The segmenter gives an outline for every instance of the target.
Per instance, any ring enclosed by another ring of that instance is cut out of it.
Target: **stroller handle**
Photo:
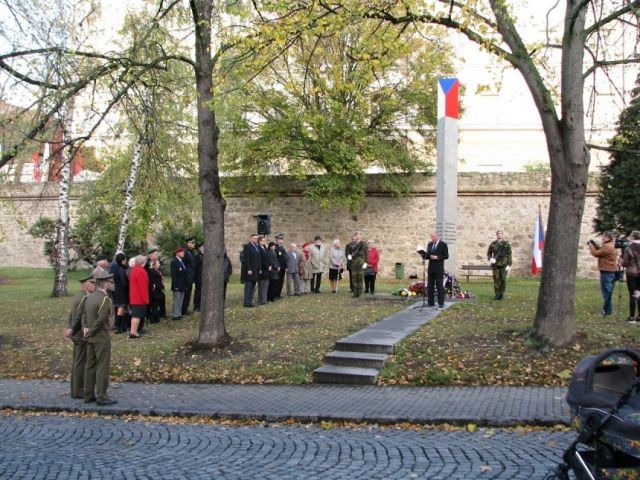
[[[596,365],[600,364],[606,359],[613,355],[620,354],[624,355],[630,358],[636,362],[636,368],[637,374],[640,367],[640,353],[636,352],[637,351],[630,349],[618,348],[616,349],[608,349],[596,356],[594,361]]]

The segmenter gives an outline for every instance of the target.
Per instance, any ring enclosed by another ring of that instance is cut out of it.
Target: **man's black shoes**
[[[100,406],[109,406],[113,405],[118,404],[118,401],[109,399],[107,400],[96,401],[96,404]]]

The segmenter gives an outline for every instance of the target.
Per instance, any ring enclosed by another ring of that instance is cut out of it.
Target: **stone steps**
[[[324,356],[324,365],[343,366],[361,368],[373,368],[382,369],[388,357],[388,355],[380,353],[369,353],[357,351],[344,351],[334,350]]]
[[[379,372],[378,368],[363,368],[342,366],[330,365],[325,365],[313,371],[313,378],[315,383],[345,384],[360,385],[372,385],[377,383]]]
[[[380,370],[384,367],[388,355],[392,354],[396,344],[436,316],[443,310],[439,309],[424,309],[411,305],[403,310],[384,319],[379,322],[336,342],[333,351],[324,356],[324,365],[313,372],[313,379],[314,383],[365,384],[371,385],[377,383]]]

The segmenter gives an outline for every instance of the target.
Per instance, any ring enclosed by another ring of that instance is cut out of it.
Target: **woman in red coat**
[[[378,266],[380,257],[377,249],[374,244],[375,243],[373,240],[369,240],[368,244],[367,265],[364,271],[364,275],[365,293],[369,293],[373,295],[375,292],[375,282],[378,271]]]
[[[140,324],[141,319],[145,317],[149,302],[149,278],[144,266],[148,258],[142,255],[138,255],[135,259],[134,265],[129,276],[129,297],[132,320],[129,338],[139,338],[138,328]]]

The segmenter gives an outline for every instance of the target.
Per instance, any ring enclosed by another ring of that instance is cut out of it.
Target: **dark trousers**
[[[87,356],[87,340],[73,340],[73,356],[71,378],[71,393],[72,397],[77,398],[81,397],[84,392],[84,374]]]
[[[374,294],[375,292],[375,283],[377,274],[375,273],[372,275],[365,275],[364,277],[365,293],[369,293]]]
[[[318,293],[320,290],[322,272],[318,273],[314,273],[312,274],[311,283],[311,291],[314,292]]]
[[[286,273],[285,268],[281,268],[278,273],[277,283],[276,290],[276,296],[281,298],[282,296],[282,292],[286,276]]]
[[[350,264],[349,265],[348,263],[347,268],[349,274],[349,278],[350,292],[353,293],[354,289],[353,281],[352,268]]]
[[[270,301],[275,301],[275,300],[278,295],[279,282],[279,278],[274,278],[276,279],[271,279],[269,280],[269,284],[267,296],[267,300]]]
[[[162,298],[152,298],[149,307],[149,317],[151,323],[159,323],[160,319],[162,316],[162,311],[166,308],[164,307],[165,299],[164,297]]]
[[[194,311],[200,311],[201,307],[201,286],[202,286],[201,282],[197,282],[199,283],[194,283],[195,287],[194,292]]]
[[[428,272],[428,302],[429,306],[435,305],[434,300],[434,296],[436,289],[437,291],[438,306],[444,306],[445,294],[445,290],[443,282],[443,273]]]
[[[629,296],[629,317],[636,317],[636,310],[640,316],[640,299],[635,298],[633,295],[636,290],[640,290],[640,275],[628,274],[627,272],[626,276],[626,280]]]
[[[257,282],[245,280],[244,283],[244,307],[253,306],[253,299],[256,287]]]
[[[187,287],[187,288],[184,293],[184,298],[183,300],[181,313],[184,315],[187,313],[189,306],[191,298],[192,288],[193,284],[188,282]]]

